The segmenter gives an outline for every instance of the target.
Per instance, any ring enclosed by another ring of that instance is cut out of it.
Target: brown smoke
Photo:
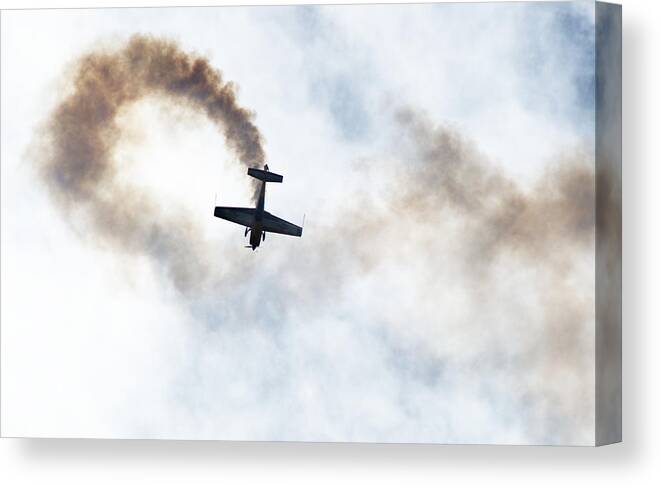
[[[466,274],[482,277],[499,258],[516,258],[522,263],[543,267],[558,274],[568,271],[571,259],[594,241],[595,213],[595,177],[590,155],[579,149],[550,161],[543,177],[527,191],[491,164],[472,142],[450,128],[434,125],[421,113],[408,109],[397,113],[396,120],[401,131],[397,166],[393,169],[386,166],[379,160],[372,160],[361,166],[359,176],[367,181],[382,178],[392,180],[374,201],[360,194],[347,199],[351,203],[342,209],[342,215],[325,232],[333,231],[343,236],[340,240],[323,242],[329,254],[353,258],[363,270],[373,268],[382,256],[377,249],[391,245],[396,248],[408,242],[434,244],[434,238],[456,241],[457,254],[466,265]],[[436,234],[434,229],[446,225],[448,220],[454,221],[460,230],[455,234]]]
[[[408,171],[409,180],[402,183],[402,192],[393,203],[405,211],[424,212],[424,218],[440,216],[443,211],[451,211],[463,219],[470,234],[471,247],[475,250],[478,261],[489,261],[501,251],[518,253],[532,258],[547,257],[554,247],[590,243],[594,234],[594,170],[586,162],[587,156],[579,152],[556,161],[550,166],[542,180],[530,192],[524,192],[516,183],[488,164],[473,145],[456,132],[446,128],[435,127],[423,117],[409,110],[398,113],[400,124],[414,141],[414,152],[416,163]]]
[[[340,216],[320,233],[329,236],[315,243],[314,253],[287,259],[283,273],[306,276],[287,292],[300,302],[314,300],[317,313],[325,300],[335,303],[340,289],[351,285],[357,274],[366,277],[405,262],[399,273],[404,281],[416,281],[416,291],[411,294],[380,294],[384,304],[373,309],[352,297],[354,306],[370,308],[374,321],[386,323],[410,338],[420,325],[419,344],[441,359],[454,359],[455,352],[443,342],[465,334],[473,350],[456,350],[474,360],[466,364],[481,377],[515,376],[522,401],[531,405],[529,421],[536,426],[532,441],[561,443],[589,433],[594,410],[593,383],[593,338],[588,324],[594,317],[594,286],[584,261],[595,251],[595,177],[593,157],[588,151],[574,149],[549,161],[541,179],[530,187],[523,187],[492,164],[471,142],[451,128],[436,126],[418,112],[406,109],[397,115],[400,136],[394,165],[375,159],[361,165],[359,176],[367,181],[389,180],[379,194],[357,195],[338,202]],[[444,285],[459,289],[467,295],[466,321],[447,316],[440,304],[431,312],[427,302],[436,302],[448,292]],[[528,289],[506,290],[510,274],[525,270]],[[506,341],[493,343],[499,331],[492,328],[498,322]],[[526,314],[518,313],[517,308],[531,302]],[[449,260],[458,272],[443,266]]]
[[[237,104],[234,84],[223,81],[221,73],[210,65],[207,59],[181,51],[174,42],[136,34],[121,49],[112,51],[97,50],[76,61],[71,82],[72,92],[56,107],[47,124],[38,160],[40,173],[54,198],[64,210],[88,221],[103,243],[112,244],[128,252],[144,252],[157,257],[180,290],[187,291],[204,277],[204,252],[196,236],[196,229],[184,218],[165,215],[148,195],[118,183],[112,155],[120,134],[117,117],[121,109],[149,95],[156,95],[176,104],[186,106],[204,113],[223,133],[228,146],[245,166],[261,165],[264,160],[261,135],[252,120],[254,115]]]
[[[591,405],[593,344],[585,324],[594,316],[594,296],[591,292],[592,281],[583,289],[570,282],[578,259],[593,252],[595,239],[595,174],[591,156],[579,150],[550,162],[543,178],[527,191],[487,162],[471,143],[452,130],[434,126],[418,114],[408,111],[400,114],[400,122],[413,141],[414,165],[391,207],[400,218],[412,216],[432,224],[446,217],[455,217],[460,223],[461,231],[455,256],[463,262],[468,281],[474,278],[473,291],[476,305],[488,299],[503,277],[502,272],[491,277],[490,272],[500,262],[505,261],[504,268],[529,268],[535,270],[536,282],[530,282],[536,289],[539,308],[537,313],[542,322],[541,332],[531,342],[533,347],[511,357],[519,365],[511,372],[520,376],[522,383],[539,388],[538,398],[545,401],[537,407],[547,410],[546,423],[555,415],[563,418],[554,427],[540,432],[562,442],[563,436],[570,440],[579,428],[590,424],[593,410]],[[512,295],[498,304],[498,309],[509,309],[514,330],[516,326],[516,307],[521,295]]]

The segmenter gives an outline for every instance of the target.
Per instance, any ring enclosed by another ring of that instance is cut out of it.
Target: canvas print
[[[620,441],[621,134],[621,12],[618,6],[580,1],[316,6],[6,10],[1,12],[1,221],[2,437],[43,437],[476,444],[597,445]]]

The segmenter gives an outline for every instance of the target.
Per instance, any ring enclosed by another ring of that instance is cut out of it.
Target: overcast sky
[[[592,2],[369,6],[2,11],[2,435],[24,436],[475,443],[592,443],[594,436],[594,243],[569,233],[563,205],[579,199],[584,188],[551,197],[556,171],[594,168],[594,15]],[[183,215],[203,236],[183,252],[204,261],[208,279],[183,294],[151,251],[122,251],[99,240],[85,224],[71,219],[54,202],[35,169],[34,154],[50,113],[71,90],[68,74],[79,56],[99,48],[120,49],[136,32],[175,40],[183,51],[201,55],[238,86],[238,103],[254,112],[271,170],[284,175],[284,183],[267,187],[267,210],[306,228],[301,239],[270,234],[256,253],[244,249],[243,228],[212,217],[213,205],[249,205],[250,181],[216,127],[202,114],[152,95],[129,106],[119,114],[120,135],[113,152],[120,182],[142,190],[167,214]],[[502,213],[489,209],[511,199],[526,207],[510,226],[500,224]]]

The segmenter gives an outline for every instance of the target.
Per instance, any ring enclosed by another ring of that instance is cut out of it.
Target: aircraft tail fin
[[[265,170],[254,168],[248,168],[248,175],[258,179],[265,182],[270,182],[281,183],[283,180],[283,176],[268,171],[268,166],[265,166]]]

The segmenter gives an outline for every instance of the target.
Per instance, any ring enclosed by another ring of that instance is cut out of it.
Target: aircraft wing
[[[254,222],[255,208],[222,207],[215,207],[214,216],[248,227],[252,226]]]
[[[263,231],[301,237],[302,233],[302,228],[275,216],[265,211],[262,218],[262,227]]]

